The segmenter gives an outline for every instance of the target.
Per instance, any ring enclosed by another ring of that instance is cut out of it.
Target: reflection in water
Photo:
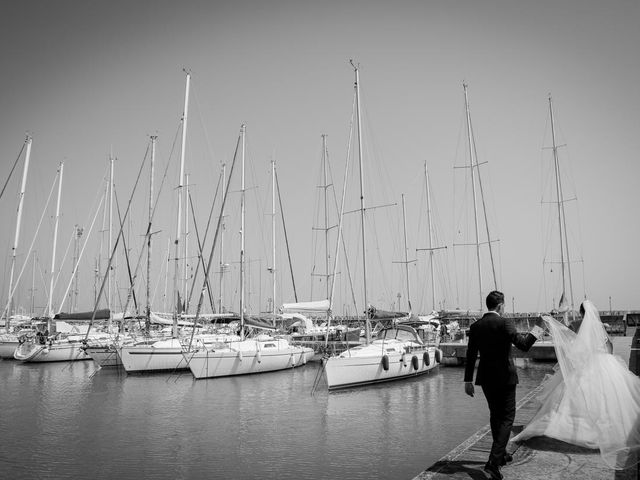
[[[115,369],[97,370],[92,362],[24,364],[0,360],[0,373],[2,380],[0,430],[14,434],[0,444],[3,474],[12,478],[175,479],[229,478],[328,479],[412,478],[487,423],[488,411],[482,394],[472,399],[463,394],[461,367],[441,367],[430,374],[405,381],[329,393],[321,387],[312,396],[311,389],[319,367],[316,362],[297,369],[246,376],[194,381],[189,374],[129,376]],[[539,383],[552,366],[534,364],[520,370],[519,398]]]

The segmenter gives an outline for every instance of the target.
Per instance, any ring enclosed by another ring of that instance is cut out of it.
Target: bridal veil
[[[543,317],[548,326],[553,339],[559,367],[551,378],[547,380],[540,398],[542,406],[527,427],[512,440],[519,441],[542,435],[583,447],[599,449],[604,462],[613,469],[625,469],[635,462],[640,451],[640,378],[632,373],[620,357],[608,353],[607,345],[608,337],[596,308],[589,300],[582,303],[586,312],[577,334],[548,315]]]

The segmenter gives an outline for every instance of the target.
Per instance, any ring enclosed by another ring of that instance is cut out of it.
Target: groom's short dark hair
[[[504,303],[504,295],[501,291],[494,290],[487,295],[486,300],[486,305],[489,310],[494,310],[502,303]]]

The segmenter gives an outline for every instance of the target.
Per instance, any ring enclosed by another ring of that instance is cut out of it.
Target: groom
[[[480,355],[475,384],[481,386],[490,410],[490,423],[493,441],[489,458],[484,468],[490,479],[499,480],[503,478],[499,468],[512,460],[506,449],[516,412],[515,402],[518,379],[515,365],[511,356],[511,344],[524,351],[528,351],[543,330],[536,326],[531,333],[519,334],[512,320],[504,318],[504,293],[497,291],[491,291],[486,298],[487,313],[480,319],[470,325],[464,378],[466,395],[474,397],[473,375],[478,352]]]

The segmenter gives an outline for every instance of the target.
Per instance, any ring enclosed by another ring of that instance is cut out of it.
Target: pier
[[[598,450],[587,449],[545,437],[536,437],[520,445],[510,442],[507,449],[513,456],[513,461],[501,469],[506,480],[573,480],[638,480],[640,466],[634,465],[627,469],[619,471],[608,468],[602,461]],[[483,468],[487,460],[492,441],[490,426],[486,425],[450,452],[417,476],[412,480],[445,480],[468,479],[478,480],[486,478]],[[617,336],[611,337],[615,354],[628,361],[629,367],[636,375],[640,375],[640,328],[636,328],[634,336]],[[543,386],[540,386],[530,392],[517,403],[517,410],[513,431],[518,434],[533,417],[540,406],[536,399]]]

